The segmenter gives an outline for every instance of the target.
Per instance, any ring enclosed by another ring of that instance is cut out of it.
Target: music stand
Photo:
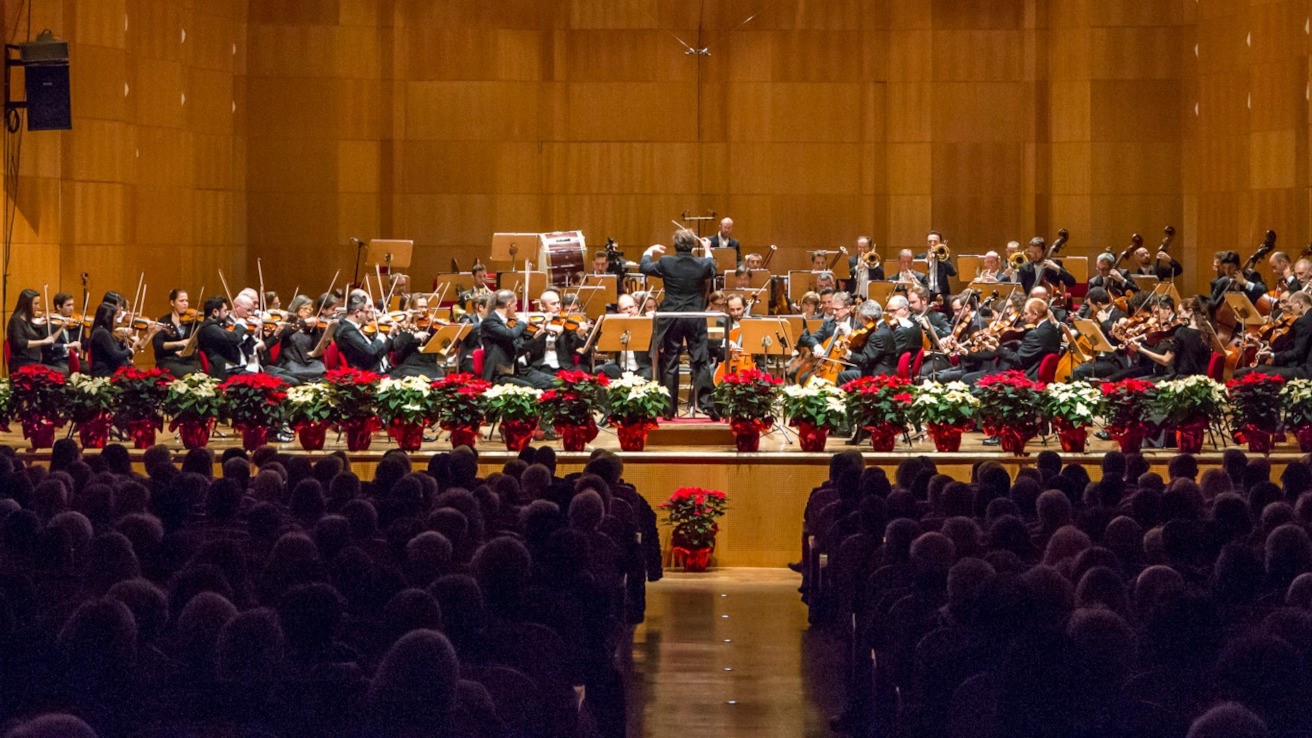
[[[598,322],[599,335],[596,340],[596,350],[608,353],[616,353],[625,351],[644,352],[651,352],[654,323],[651,317],[639,316],[604,315]]]
[[[743,318],[737,325],[741,328],[740,343],[742,350],[756,356],[776,357],[790,355],[794,343],[788,335],[789,327],[784,319],[777,317],[764,317],[762,318]]]
[[[307,354],[307,358],[317,358],[321,357],[332,340],[337,326],[337,320],[328,323],[321,338],[312,351]]]
[[[1134,282],[1139,290],[1154,290],[1160,282],[1155,275],[1146,275],[1130,274],[1131,278]]]
[[[983,261],[984,257],[979,255],[963,255],[957,257],[956,268],[957,266],[957,276],[962,282],[969,283],[975,281],[975,276],[965,279],[965,275],[977,275],[983,270]]]
[[[1097,321],[1090,319],[1076,317],[1072,321],[1081,336],[1089,339],[1092,349],[1097,352],[1104,353],[1114,352],[1115,348],[1106,337]]]
[[[459,346],[472,330],[472,325],[468,323],[440,326],[423,346],[419,349],[420,353],[431,354],[440,354],[448,358],[453,347]]]
[[[897,287],[897,283],[886,281],[873,281],[867,284],[867,292],[866,299],[872,300],[878,303],[882,306],[886,304],[889,297],[893,294]]]
[[[411,263],[414,244],[414,240],[388,239],[371,239],[368,243],[365,256],[366,264],[380,264],[384,273],[390,274],[392,268],[404,269],[409,267]]]
[[[788,295],[791,303],[798,304],[806,292],[816,291],[816,273],[804,270],[793,270],[788,272]]]
[[[508,289],[515,293],[517,301],[522,300],[524,296],[523,291],[526,272],[522,271],[503,271],[498,273],[499,289]],[[546,272],[538,271],[529,271],[528,276],[529,299],[535,299],[534,295],[541,295],[548,287],[548,281]]]
[[[601,287],[602,304],[614,304],[618,297],[618,277],[613,274],[584,274],[579,289],[587,287]]]
[[[1223,299],[1231,308],[1235,315],[1241,322],[1245,326],[1261,325],[1266,319],[1261,315],[1248,297],[1242,293],[1236,292],[1226,292]]]
[[[851,264],[849,255],[840,251],[836,253],[838,257],[834,263],[830,270],[837,281],[844,281],[852,278]]]
[[[580,311],[586,315],[590,320],[595,320],[606,314],[607,304],[605,300],[605,288],[601,285],[575,287],[573,291],[578,297]]]
[[[199,326],[189,337],[186,345],[178,351],[178,356],[185,358],[189,358],[194,355],[198,347]]]
[[[489,261],[514,264],[533,257],[538,253],[540,233],[493,233]]]
[[[710,257],[714,259],[717,271],[721,272],[734,270],[738,267],[737,254],[733,248],[727,247],[714,247],[710,249]]]

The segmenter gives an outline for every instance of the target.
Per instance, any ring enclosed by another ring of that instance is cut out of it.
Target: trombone
[[[1008,256],[1008,264],[1011,269],[1018,270],[1028,262],[1028,255],[1023,251],[1018,251]]]
[[[950,260],[951,252],[948,246],[945,242],[941,242],[928,252],[928,254],[933,256],[939,262]]]

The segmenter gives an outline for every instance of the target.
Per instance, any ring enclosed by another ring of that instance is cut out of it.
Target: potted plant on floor
[[[1149,422],[1167,428],[1174,429],[1177,448],[1180,453],[1194,454],[1201,453],[1204,435],[1214,419],[1221,417],[1226,405],[1225,387],[1202,374],[1165,381],[1158,384],[1153,402],[1149,410]]]
[[[450,433],[450,442],[453,447],[465,446],[474,447],[477,441],[480,427],[486,418],[487,412],[485,393],[490,389],[491,383],[468,374],[459,373],[449,375],[432,383],[436,413],[440,427]]]
[[[1069,383],[1053,383],[1044,388],[1042,398],[1042,416],[1053,426],[1063,452],[1083,453],[1087,448],[1088,427],[1094,423],[1101,406],[1101,394],[1098,388],[1082,381]]]
[[[846,396],[843,390],[826,381],[814,380],[805,385],[788,385],[783,388],[783,412],[788,421],[788,425],[797,429],[801,449],[805,452],[824,452],[828,435],[836,428],[842,426],[846,419]]]
[[[870,434],[873,450],[879,452],[891,452],[896,444],[897,436],[904,433],[910,424],[912,400],[911,385],[908,380],[892,375],[877,375],[858,378],[844,385],[842,389],[846,394],[847,417],[853,426],[864,429]]]
[[[543,391],[531,387],[509,384],[492,385],[484,392],[483,397],[488,418],[499,423],[503,441],[507,450],[520,452],[529,445],[540,422],[541,413],[539,404]]]
[[[106,445],[110,429],[113,424],[113,414],[118,402],[119,391],[107,377],[95,377],[75,372],[66,379],[65,390],[68,416],[77,429],[82,447],[101,449]]]
[[[190,449],[206,446],[223,409],[223,397],[219,390],[220,383],[217,378],[203,373],[193,373],[169,383],[164,402],[164,410],[170,417],[169,429],[177,431],[185,448]]]
[[[1250,451],[1269,455],[1273,441],[1272,436],[1278,429],[1281,412],[1281,393],[1285,385],[1284,377],[1254,372],[1239,379],[1231,379],[1226,386],[1230,399],[1230,419],[1236,440],[1247,443]]]
[[[625,451],[644,451],[648,432],[658,426],[658,419],[669,405],[670,395],[668,389],[656,382],[648,380],[627,371],[622,377],[609,383],[606,392],[605,403],[607,419],[616,429],[621,449]]]
[[[10,425],[13,415],[12,388],[9,378],[0,378],[0,430],[6,432],[10,432]]]
[[[331,390],[331,404],[336,407],[335,426],[346,435],[348,451],[366,451],[371,444],[373,432],[382,428],[382,424],[376,413],[376,392],[382,376],[375,372],[345,367],[326,372],[325,381]]]
[[[134,366],[119,367],[109,380],[118,390],[118,404],[114,413],[115,424],[126,432],[137,449],[149,448],[155,444],[156,433],[164,428],[162,411],[169,385],[173,380],[172,375],[163,369],[140,369]]]
[[[1294,379],[1287,382],[1281,393],[1281,397],[1284,414],[1283,424],[1295,437],[1302,452],[1312,452],[1312,379]]]
[[[55,430],[65,423],[67,418],[64,397],[65,375],[41,365],[28,365],[11,372],[10,380],[12,413],[21,423],[24,438],[28,439],[33,449],[48,448],[53,446]]]
[[[233,375],[223,382],[219,388],[223,401],[223,414],[233,428],[241,434],[243,448],[252,451],[267,444],[269,432],[279,427],[284,420],[284,405],[287,395],[287,382],[281,378],[261,373]]]
[[[337,414],[333,389],[326,382],[313,382],[287,388],[286,415],[289,426],[296,434],[299,443],[304,450],[313,451],[322,450],[325,443],[327,430],[331,427]]]
[[[541,398],[543,413],[561,438],[564,451],[582,451],[588,442],[592,441],[598,433],[595,415],[603,409],[605,393],[610,380],[603,374],[593,375],[583,371],[563,370],[557,372],[553,388],[544,392]]]
[[[739,452],[758,452],[761,433],[773,427],[782,381],[754,368],[726,375],[720,384],[715,387],[713,393],[714,406],[720,415],[729,419],[730,428],[734,434],[736,447]]]
[[[937,452],[956,452],[960,450],[962,434],[974,426],[976,414],[979,407],[979,399],[972,394],[968,385],[958,381],[943,383],[930,381],[914,388],[911,408],[912,416],[917,422],[925,424],[926,430],[934,442]]]
[[[986,435],[997,437],[1002,450],[1018,456],[1023,455],[1026,443],[1039,432],[1043,418],[1042,411],[1042,395],[1045,384],[1029,379],[1022,371],[1010,370],[983,377],[976,385],[974,391],[980,402],[978,415]]]
[[[437,417],[437,398],[430,381],[423,377],[412,377],[394,378],[386,377],[381,380],[377,391],[376,404],[379,416],[388,434],[402,451],[418,451],[423,441],[424,431]]]
[[[1139,379],[1126,379],[1115,382],[1106,382],[1101,387],[1101,413],[1108,432],[1117,442],[1124,453],[1138,452],[1145,438],[1152,429],[1148,412],[1157,389],[1152,382]]]
[[[727,507],[727,498],[723,492],[696,487],[678,488],[660,507],[666,514],[664,522],[673,527],[672,540],[672,558],[683,560],[685,571],[694,572],[706,571],[719,529],[717,519],[725,514]]]

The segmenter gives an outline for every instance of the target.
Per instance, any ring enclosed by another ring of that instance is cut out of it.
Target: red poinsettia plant
[[[1127,379],[1115,382],[1106,382],[1101,387],[1101,413],[1109,429],[1128,429],[1146,425],[1150,409],[1154,403],[1157,389],[1154,383],[1139,379]]]
[[[1287,381],[1281,376],[1254,372],[1237,379],[1230,380],[1226,385],[1230,400],[1231,425],[1235,430],[1246,431],[1258,430],[1270,433],[1275,431],[1280,423],[1281,407],[1281,393]]]
[[[858,428],[892,427],[904,431],[909,425],[913,398],[910,381],[894,375],[876,375],[857,378],[843,385],[842,389],[846,394],[845,401],[849,423]]]
[[[10,376],[10,402],[13,416],[26,426],[44,422],[61,426],[67,419],[64,392],[66,379],[63,374],[42,365],[28,365],[15,370]]]
[[[727,507],[727,498],[723,492],[696,487],[684,487],[675,490],[669,498],[659,506],[667,514],[663,522],[673,526],[673,545],[689,549],[708,548],[713,546],[718,529],[717,519],[725,514]]]
[[[336,419],[340,422],[358,421],[376,417],[375,410],[376,394],[383,375],[374,372],[347,367],[327,371],[324,378],[330,388],[332,396],[332,404],[337,408]]]
[[[561,370],[556,373],[553,387],[542,394],[540,401],[544,418],[554,425],[563,426],[567,425],[584,426],[595,423],[595,415],[604,408],[609,378],[602,374],[593,375],[584,371]]]
[[[248,428],[268,428],[280,424],[284,419],[288,385],[285,380],[267,374],[256,373],[232,375],[218,387],[223,399],[222,408],[223,415],[234,428],[241,430]]]
[[[726,375],[720,384],[715,387],[712,400],[718,413],[732,421],[745,421],[758,422],[767,426],[773,423],[781,393],[782,380],[762,371],[752,368]]]
[[[488,412],[487,403],[484,395],[492,384],[467,372],[448,375],[432,383],[432,406],[435,410],[439,426],[444,429],[451,430],[479,427],[485,420]]]
[[[162,408],[168,393],[169,387],[174,378],[168,371],[159,368],[141,369],[134,366],[125,366],[120,368],[110,377],[110,383],[119,391],[117,407],[114,414],[115,423],[122,428],[148,423],[160,430],[163,426]]]
[[[977,416],[986,433],[995,436],[1004,428],[1018,431],[1024,434],[1032,434],[1037,432],[1042,421],[1042,404],[1044,383],[1029,379],[1022,371],[1009,370],[981,378],[974,388],[974,394],[980,400]]]

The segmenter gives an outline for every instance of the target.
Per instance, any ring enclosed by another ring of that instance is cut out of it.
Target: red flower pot
[[[450,428],[450,441],[453,448],[461,446],[475,447],[479,436],[479,426]]]
[[[155,445],[157,430],[160,424],[158,420],[149,418],[130,421],[126,427],[127,433],[132,440],[135,449],[146,449]]]
[[[583,451],[587,443],[594,439],[598,433],[598,427],[592,422],[585,424],[555,424],[555,430],[560,434],[564,451]]]
[[[896,445],[898,435],[902,432],[902,428],[894,424],[883,424],[876,426],[870,426],[864,427],[870,436],[873,452],[892,452]]]
[[[1033,436],[1032,432],[1012,427],[1004,427],[999,429],[999,445],[1002,450],[1017,456],[1021,456],[1025,455],[1025,447],[1029,439]]]
[[[1132,453],[1140,451],[1145,434],[1143,426],[1133,425],[1126,427],[1109,426],[1107,430],[1118,444],[1122,453]]]
[[[935,445],[936,450],[940,452],[958,452],[960,448],[964,427],[958,424],[938,423],[927,423],[927,431]]]
[[[354,452],[365,451],[370,447],[372,439],[373,427],[369,424],[351,424],[342,428],[347,438],[347,445],[348,451]]]
[[[621,449],[625,451],[644,451],[648,434],[651,429],[658,427],[655,422],[645,421],[630,423],[620,423],[615,426]]]
[[[41,419],[32,421],[21,421],[23,436],[29,440],[32,449],[52,448],[56,429],[55,424],[49,420]]]
[[[1260,429],[1248,424],[1244,429],[1245,438],[1248,448],[1251,453],[1260,453],[1264,455],[1270,454],[1274,443],[1272,431]]]
[[[326,434],[330,424],[326,421],[300,423],[296,428],[297,439],[303,450],[310,451],[322,450],[325,444]]]
[[[823,426],[818,426],[808,422],[798,422],[794,424],[798,432],[799,444],[803,452],[824,452],[830,428]]]
[[[418,451],[422,445],[425,426],[421,423],[394,422],[388,426],[387,432],[401,450],[409,452]],[[474,429],[474,435],[477,436],[477,429]]]
[[[672,552],[674,557],[682,559],[685,572],[705,572],[709,565],[710,557],[713,547],[691,548],[675,547]]]
[[[772,422],[761,419],[731,419],[729,424],[735,438],[735,445],[738,452],[758,452],[761,433],[771,427]]]
[[[1086,451],[1088,435],[1087,427],[1074,425],[1063,419],[1054,419],[1052,422],[1057,434],[1060,445],[1064,452],[1073,453],[1082,453]]]
[[[249,452],[268,444],[268,438],[269,430],[268,426],[260,425],[243,425],[238,428],[241,435],[242,441],[242,447]]]
[[[216,418],[207,418],[203,420],[190,419],[176,423],[176,428],[184,447],[188,450],[207,446],[216,422]]]
[[[1204,421],[1188,423],[1177,427],[1175,433],[1177,449],[1180,454],[1197,454],[1201,452],[1207,427],[1207,423]]]
[[[1312,425],[1305,425],[1292,428],[1292,431],[1298,443],[1301,452],[1312,452]]]
[[[501,425],[502,437],[507,450],[516,452],[521,451],[528,446],[538,425],[534,420],[511,419],[503,421]]]
[[[103,414],[89,420],[79,423],[77,427],[81,446],[85,448],[103,449],[108,441],[109,431],[112,425],[112,418]]]

